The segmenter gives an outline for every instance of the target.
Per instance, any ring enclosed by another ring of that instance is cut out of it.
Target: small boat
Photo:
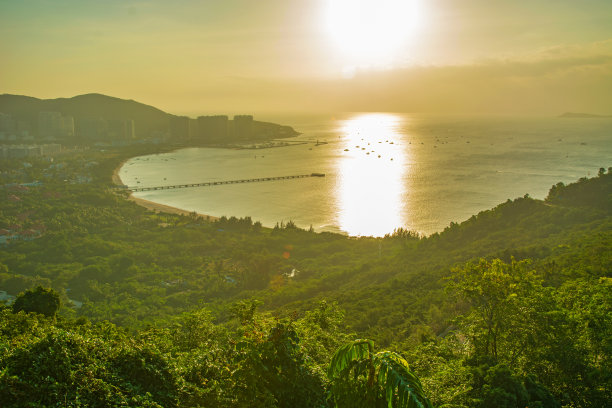
[[[344,149],[344,151],[349,151],[348,147],[347,149]]]

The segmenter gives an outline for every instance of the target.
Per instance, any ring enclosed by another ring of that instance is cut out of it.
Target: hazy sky
[[[310,111],[418,111],[556,113],[564,111],[586,111],[612,114],[612,0],[335,0],[203,0],[199,1],[125,0],[0,0],[0,93],[24,94],[44,98],[67,97],[92,91],[151,104],[172,113]]]

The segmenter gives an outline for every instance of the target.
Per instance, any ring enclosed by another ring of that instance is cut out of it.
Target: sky
[[[612,0],[199,0],[102,0],[0,0],[0,92],[47,98],[66,97],[95,92],[146,103],[175,114],[237,113],[378,111],[454,113],[557,114],[567,111],[612,114]]]

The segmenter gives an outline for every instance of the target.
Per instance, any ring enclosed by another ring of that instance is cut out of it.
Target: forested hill
[[[336,407],[406,406],[407,396],[426,396],[435,406],[474,407],[601,407],[611,400],[612,344],[612,260],[611,169],[601,169],[597,177],[553,186],[545,201],[525,197],[510,200],[427,238],[403,229],[383,238],[353,237],[302,230],[290,222],[269,230],[250,219],[224,218],[212,223],[198,217],[149,212],[126,199],[125,192],[114,190],[109,175],[125,157],[154,153],[165,146],[133,146],[99,151],[93,149],[62,156],[52,163],[32,158],[25,167],[20,160],[4,162],[0,220],[0,295],[11,302],[0,311],[0,406],[103,406]]]
[[[341,252],[333,254],[327,270],[300,287],[296,285],[289,289],[291,296],[281,290],[265,298],[274,309],[289,302],[289,310],[300,305],[304,308],[313,307],[317,299],[334,299],[347,311],[347,320],[351,326],[365,337],[376,339],[386,345],[417,338],[422,335],[437,337],[453,327],[450,322],[443,323],[438,319],[442,315],[448,315],[456,305],[447,301],[446,285],[452,269],[479,258],[500,259],[506,262],[527,259],[537,265],[549,285],[559,285],[567,278],[566,274],[592,279],[611,276],[612,266],[610,244],[612,240],[612,173],[601,168],[599,177],[581,180],[566,186],[561,183],[554,186],[546,200],[536,200],[527,196],[508,201],[472,217],[461,224],[453,223],[442,232],[423,239],[408,231],[398,230],[362,257],[365,261],[351,263],[350,256],[343,257]],[[344,267],[336,272],[333,266],[339,259]],[[326,257],[318,255],[316,263],[322,264]]]
[[[113,120],[134,120],[136,133],[138,137],[149,134],[154,131],[167,130],[171,115],[154,107],[131,100],[127,100],[95,93],[91,93],[68,98],[46,99],[39,99],[27,96],[4,94],[0,96],[0,112],[7,113],[13,115],[18,119],[33,123],[37,123],[39,111],[54,111],[66,116],[72,116],[76,121],[87,119],[103,118]]]
[[[132,100],[127,100],[96,93],[90,93],[69,98],[41,99],[27,96],[6,94],[0,95],[0,113],[11,114],[16,121],[21,121],[29,124],[30,133],[37,134],[39,113],[45,111],[58,112],[65,116],[73,117],[78,130],[80,122],[93,119],[116,120],[133,120],[135,124],[135,134],[137,139],[143,139],[154,134],[172,133],[172,119],[178,117],[154,107]],[[292,127],[254,120],[252,137],[256,139],[265,139],[294,136],[298,134]]]

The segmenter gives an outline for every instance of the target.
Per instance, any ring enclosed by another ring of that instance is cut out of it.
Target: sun
[[[326,15],[326,26],[332,42],[338,51],[347,59],[347,63],[359,65],[374,65],[378,63],[385,63],[398,57],[406,43],[414,36],[420,22],[420,12],[417,0],[327,0]]]

